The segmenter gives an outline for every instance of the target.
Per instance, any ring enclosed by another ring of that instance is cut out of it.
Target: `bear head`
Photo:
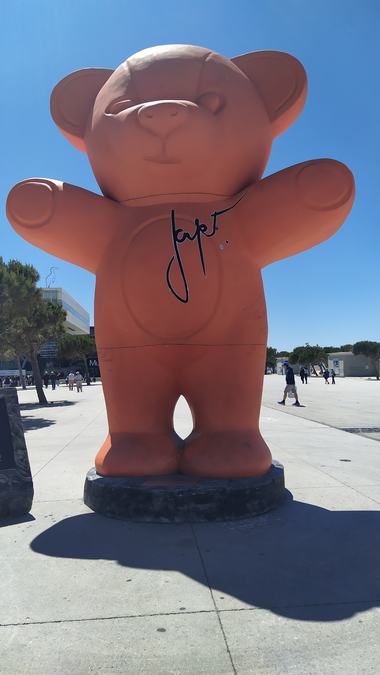
[[[171,199],[183,200],[196,195],[199,201],[234,195],[261,177],[267,163],[273,138],[290,126],[302,110],[306,95],[306,76],[302,65],[292,56],[279,52],[255,52],[230,59],[203,48],[185,45],[167,45],[143,50],[130,57],[114,71],[109,69],[85,69],[73,73],[58,83],[51,95],[51,111],[54,120],[67,139],[79,149],[87,153],[95,176],[104,195],[119,202],[130,204],[154,203]]]

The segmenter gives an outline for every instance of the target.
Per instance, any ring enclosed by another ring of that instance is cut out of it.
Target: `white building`
[[[333,368],[337,376],[344,377],[371,377],[376,376],[376,370],[373,362],[371,362],[365,355],[355,355],[350,351],[348,352],[337,352],[328,354],[328,369],[331,370]]]
[[[62,288],[42,288],[41,290],[44,299],[56,304],[60,304],[66,312],[66,319],[64,324],[66,333],[73,335],[90,334],[90,327],[89,323],[90,319],[89,313]],[[42,357],[46,359],[56,359],[58,348],[58,344],[57,340],[53,339],[45,343],[39,352]]]
[[[78,303],[62,288],[43,288],[41,290],[44,299],[57,304],[61,305],[67,314],[65,324],[65,329],[68,334],[90,334],[90,314]]]

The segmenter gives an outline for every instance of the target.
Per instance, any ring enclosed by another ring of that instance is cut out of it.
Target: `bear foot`
[[[180,458],[179,470],[182,474],[215,478],[237,478],[258,476],[266,473],[271,468],[272,460],[270,451],[258,430],[241,430],[237,431],[203,432],[194,432],[186,439],[185,446]]]
[[[103,445],[96,456],[95,464],[97,473],[104,476],[124,477],[131,476],[165,475],[179,473],[179,437],[173,432],[172,434],[128,433],[113,433],[108,435]]]

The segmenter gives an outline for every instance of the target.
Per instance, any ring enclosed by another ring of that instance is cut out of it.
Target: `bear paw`
[[[352,197],[354,189],[354,180],[351,172],[345,165],[335,160],[327,159],[322,159],[309,162],[303,165],[298,172],[296,176],[297,191],[304,204],[314,210],[318,210],[325,211],[334,210],[342,206]]]
[[[8,196],[7,203],[7,211],[8,217],[12,224],[27,227],[40,227],[48,223],[52,216],[54,211],[55,195],[56,186],[52,182],[39,179],[30,179],[19,183],[12,189]]]

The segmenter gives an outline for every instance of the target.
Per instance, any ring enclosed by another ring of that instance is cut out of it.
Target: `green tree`
[[[322,347],[318,345],[309,345],[307,342],[306,345],[297,347],[293,349],[289,356],[289,361],[293,364],[301,364],[308,365],[309,369],[314,371],[315,374],[317,374],[314,368],[314,365],[324,361],[326,357],[326,355]]]
[[[275,372],[276,366],[276,357],[278,356],[277,349],[273,347],[267,347],[266,354],[266,367],[269,367],[273,369],[273,372]]]
[[[373,341],[357,341],[353,346],[353,350],[352,350],[355,355],[365,355],[374,366],[376,375],[376,379],[379,380],[379,370],[380,348],[380,343]]]
[[[340,347],[334,346],[327,346],[323,347],[324,354],[326,355],[330,353],[338,352],[340,351]]]
[[[0,340],[1,356],[8,360],[17,360],[19,368],[21,384],[25,390],[26,387],[21,365],[21,355],[17,350],[17,345],[15,345],[13,332],[14,322],[20,316],[22,316],[24,309],[34,297],[38,273],[32,266],[24,265],[12,259],[7,265],[0,257]]]
[[[353,347],[353,345],[351,344],[345,344],[340,346],[340,351],[344,352],[348,352],[352,351]]]
[[[40,276],[33,266],[24,264],[16,260],[12,260],[7,263],[0,259],[0,297],[3,301],[0,307],[0,353],[7,358],[16,358],[20,365],[20,356],[26,356],[31,363],[39,402],[43,404],[48,404],[43,389],[41,375],[38,362],[38,353],[43,344],[64,334],[64,324],[66,313],[61,306],[52,303],[43,299],[42,291],[36,287]]]
[[[89,385],[91,381],[88,368],[87,357],[97,351],[96,348],[95,339],[89,335],[65,335],[59,345],[59,355],[64,358],[70,361],[81,360],[85,371],[87,384]]]

